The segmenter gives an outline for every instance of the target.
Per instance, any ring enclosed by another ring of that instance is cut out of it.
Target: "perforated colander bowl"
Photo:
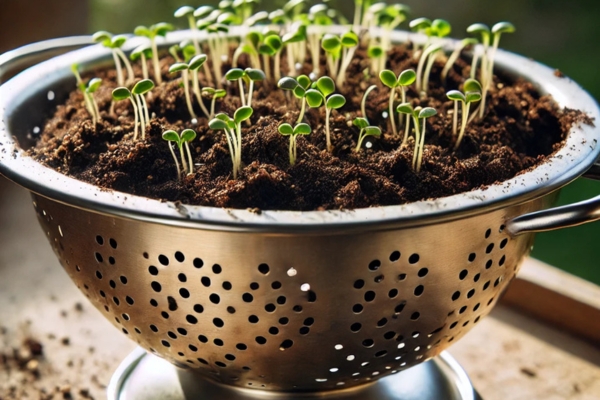
[[[90,69],[109,57],[107,51],[93,47],[42,63],[0,87],[0,172],[33,192],[33,203],[41,224],[63,267],[86,296],[116,327],[147,350],[210,379],[232,386],[278,391],[321,391],[363,384],[416,365],[440,353],[476,325],[491,310],[532,245],[533,231],[564,227],[600,218],[599,198],[564,208],[534,213],[551,205],[554,191],[587,171],[598,156],[599,130],[587,124],[573,128],[566,146],[542,166],[501,184],[457,196],[399,206],[348,211],[302,212],[227,210],[164,203],[116,192],[107,192],[59,174],[20,154],[15,139],[26,148],[28,133],[42,124],[45,113],[30,110],[50,110],[48,97],[62,99],[72,86],[69,67],[74,61]],[[507,71],[517,71],[552,95],[561,105],[583,110],[595,118],[600,115],[594,101],[573,82],[555,77],[552,70],[518,56],[500,52],[497,61]],[[186,33],[176,33],[169,40],[178,43]],[[0,57],[0,64],[20,54]]]

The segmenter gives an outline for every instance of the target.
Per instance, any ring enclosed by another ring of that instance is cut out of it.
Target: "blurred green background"
[[[517,26],[517,34],[503,36],[502,47],[527,56],[558,69],[588,90],[596,99],[600,99],[600,22],[600,0],[504,0],[500,1],[480,0],[408,0],[401,2],[413,8],[411,17],[445,18],[453,24],[453,37],[464,38],[466,27],[474,22],[494,23],[503,20],[511,21]],[[535,257],[599,284],[600,280],[600,222],[576,228],[538,235],[534,251]],[[186,25],[172,17],[173,11],[181,5],[197,6],[207,4],[215,5],[219,1],[175,0],[89,0],[88,26],[89,32],[105,29],[114,32],[131,32],[137,24],[150,24],[160,21],[172,21],[182,28]],[[563,190],[560,199],[561,205],[600,195],[600,183],[582,179]],[[352,0],[332,0],[328,2],[350,15],[354,9]],[[262,0],[262,8],[269,10],[281,6],[286,0]]]

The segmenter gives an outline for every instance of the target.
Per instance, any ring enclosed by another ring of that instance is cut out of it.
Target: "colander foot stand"
[[[443,353],[434,359],[399,373],[375,382],[371,385],[331,392],[314,394],[298,393],[277,393],[251,389],[242,389],[216,384],[201,378],[188,371],[179,369],[169,363],[138,348],[125,359],[113,376],[109,385],[107,396],[108,400],[254,400],[262,399],[283,400],[311,399],[352,400],[481,400],[476,393],[465,371],[448,353]]]

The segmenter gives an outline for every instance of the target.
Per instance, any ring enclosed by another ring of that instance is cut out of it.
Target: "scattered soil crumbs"
[[[164,84],[154,89],[148,98],[151,113],[155,116],[144,140],[133,141],[133,112],[129,102],[116,103],[114,116],[109,114],[111,90],[116,86],[114,71],[99,71],[106,84],[97,94],[103,120],[94,128],[80,94],[75,89],[46,124],[37,146],[30,152],[37,160],[63,173],[98,186],[152,198],[214,207],[295,210],[348,209],[400,204],[461,193],[506,180],[539,165],[562,146],[571,125],[586,118],[579,111],[559,110],[551,98],[540,95],[530,83],[522,81],[513,82],[502,76],[497,76],[490,94],[485,119],[471,124],[458,151],[453,152],[452,117],[453,103],[444,96],[448,90],[457,89],[470,74],[469,60],[459,59],[443,87],[439,79],[444,63],[438,62],[433,69],[429,98],[421,101],[412,89],[407,93],[414,106],[433,106],[439,114],[428,121],[423,167],[418,175],[411,169],[414,139],[402,146],[402,138],[393,136],[383,113],[388,107],[389,89],[382,87],[378,78],[365,76],[370,64],[363,50],[359,50],[349,69],[347,83],[341,91],[348,101],[344,108],[331,114],[333,153],[325,151],[325,110],[309,110],[306,117],[313,129],[312,135],[298,138],[298,163],[290,167],[288,155],[288,138],[280,135],[276,128],[283,122],[294,123],[300,113],[296,100],[286,98],[286,93],[267,82],[260,84],[254,96],[252,126],[243,126],[243,155],[244,169],[236,181],[232,180],[232,166],[224,133],[209,130],[207,118],[201,117],[196,125],[191,124],[179,78],[168,75],[169,58],[162,59]],[[161,135],[165,129],[180,130],[193,127],[199,134],[191,147],[196,171],[178,183],[171,154]],[[379,138],[367,140],[369,148],[354,153],[359,131],[350,122],[360,114],[360,100],[370,84],[377,84],[379,89],[369,96],[366,109],[371,124],[380,126],[384,134]],[[417,67],[409,45],[399,45],[390,54],[388,67],[396,72]],[[240,104],[236,85],[226,86],[229,94],[216,110],[231,115]],[[307,61],[302,72],[307,73],[313,69]],[[322,72],[326,68],[322,58]]]

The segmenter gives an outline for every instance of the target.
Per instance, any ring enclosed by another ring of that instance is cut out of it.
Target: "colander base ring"
[[[239,400],[264,399],[283,400],[295,400],[315,398],[337,400],[431,400],[436,399],[459,400],[481,400],[474,389],[466,373],[454,358],[446,352],[431,360],[394,375],[376,381],[371,385],[318,393],[281,393],[250,389],[241,389],[213,383],[188,371],[179,369],[168,362],[148,353],[139,347],[125,359],[114,374],[107,390],[107,400],[214,400],[218,399]]]

